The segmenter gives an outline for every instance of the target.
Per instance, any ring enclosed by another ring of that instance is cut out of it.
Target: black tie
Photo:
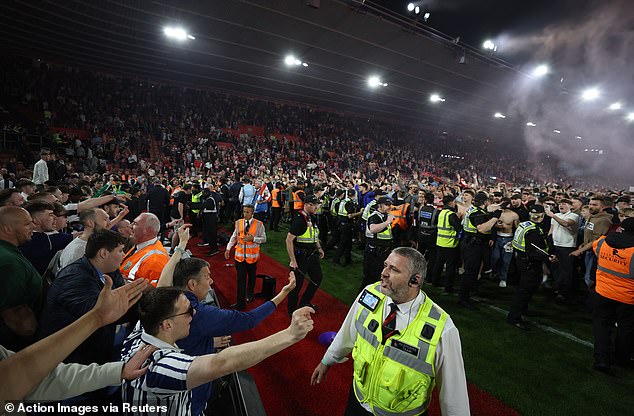
[[[396,303],[392,303],[388,306],[390,306],[391,311],[385,319],[382,325],[382,334],[383,344],[390,337],[398,333],[396,329],[396,317],[398,310]]]
[[[249,230],[250,222],[249,220],[245,220],[245,232],[244,230],[245,235],[247,235]]]

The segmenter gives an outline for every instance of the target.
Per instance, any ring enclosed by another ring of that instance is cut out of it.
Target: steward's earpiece
[[[419,277],[417,274],[413,274],[410,278],[409,283],[409,285],[419,285],[420,278]]]

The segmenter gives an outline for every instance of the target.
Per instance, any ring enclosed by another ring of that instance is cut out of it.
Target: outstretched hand
[[[296,272],[292,271],[289,274],[289,280],[287,284],[281,289],[281,292],[290,293],[296,286],[296,280],[295,273]]]
[[[293,312],[292,317],[291,325],[289,326],[289,330],[296,342],[302,339],[313,329],[314,323],[311,316],[316,311],[312,308],[307,306],[299,309]]]
[[[105,280],[105,285],[101,291],[95,305],[92,310],[99,319],[101,327],[116,321],[124,315],[132,305],[134,305],[141,297],[143,292],[147,287],[147,281],[144,279],[138,279],[128,284],[126,284],[112,291],[113,281],[108,275],[104,275]]]

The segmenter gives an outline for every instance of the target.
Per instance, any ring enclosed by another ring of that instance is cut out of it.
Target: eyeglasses
[[[192,305],[190,303],[190,305],[187,311],[182,313],[169,316],[164,319],[168,319],[180,316],[189,314],[193,319],[194,314],[195,316],[196,311]]]

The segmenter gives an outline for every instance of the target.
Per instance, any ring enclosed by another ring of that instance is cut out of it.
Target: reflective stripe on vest
[[[512,247],[517,250],[521,252],[525,252],[526,250],[525,234],[531,230],[537,230],[543,236],[541,229],[531,221],[527,221],[519,224],[514,236],[512,243]],[[547,252],[549,248],[547,242],[545,250]]]
[[[365,228],[366,228],[365,233],[366,237],[369,238],[387,241],[392,240],[392,229],[390,225],[386,226],[384,230],[376,234],[371,232],[369,226],[370,228],[369,220]],[[380,211],[375,211],[369,216],[371,217],[377,215],[382,218]]]
[[[374,312],[360,305],[355,321],[357,336],[353,350],[354,368],[353,386],[355,394],[360,403],[366,403],[371,407],[373,414],[390,416],[403,415],[420,415],[428,408],[434,386],[436,349],[448,315],[427,297],[424,302],[415,313],[415,318],[409,323],[407,328],[402,329],[403,333],[394,335],[388,340],[399,341],[400,345],[409,345],[409,351],[390,345],[382,345],[380,341],[381,333],[379,325],[374,332],[369,330],[370,322],[382,322],[384,308],[387,297],[379,291],[380,285],[370,286],[364,288],[380,299]],[[427,325],[434,329],[430,339],[423,338],[423,328]]]
[[[376,209],[377,201],[373,200],[365,207],[362,216],[362,220],[367,221],[369,217]]]
[[[191,200],[192,204],[196,203],[201,202],[202,192],[201,192],[197,194],[192,194]],[[199,213],[200,211],[200,209],[191,209],[191,212],[195,213]]]
[[[299,191],[295,191],[292,195],[293,195],[293,209],[297,211],[303,209],[304,205],[304,203],[299,196]]]
[[[296,237],[296,241],[299,243],[310,244],[315,244],[319,239],[319,229],[313,226],[312,222],[307,220],[303,213],[302,214],[307,224],[307,228],[305,232],[301,235]]]
[[[237,220],[238,225],[237,242],[235,249],[234,259],[239,262],[254,263],[258,261],[260,254],[260,245],[253,242],[246,242],[244,239],[247,234],[255,236],[259,235],[263,224],[258,220],[252,218],[249,228],[245,233],[244,227],[245,223],[245,219]]]
[[[457,236],[458,234],[454,227],[449,223],[449,219],[450,215],[454,213],[452,210],[444,209],[440,212],[438,223],[438,229],[436,241],[437,246],[442,247],[450,248],[454,248],[458,246],[458,240]]]
[[[347,218],[349,213],[348,212],[346,208],[346,204],[351,200],[348,198],[344,198],[339,204],[337,215],[341,217],[345,217]]]
[[[605,237],[601,237],[593,243],[593,250],[597,257],[596,292],[605,297],[623,303],[630,304],[634,304],[634,261],[632,261],[634,254],[634,247],[622,249],[615,249],[609,246],[605,241]]]
[[[281,191],[277,188],[274,188],[272,192],[272,207],[275,208],[280,208],[281,206],[278,200],[278,193]]]
[[[332,216],[336,216],[337,214],[337,204],[340,203],[341,200],[340,199],[335,197],[331,203],[330,210]]]
[[[477,226],[474,226],[471,221],[471,215],[475,213],[486,213],[481,208],[472,206],[468,209],[464,219],[463,220],[463,227],[464,231],[470,233],[474,234],[478,233]],[[487,231],[480,234],[491,234],[491,230]]]
[[[406,219],[407,211],[410,205],[409,203],[405,203],[398,206],[392,206],[390,213],[394,216],[394,220],[392,222],[391,227],[393,228],[398,225],[401,230],[407,230],[407,221]]]

